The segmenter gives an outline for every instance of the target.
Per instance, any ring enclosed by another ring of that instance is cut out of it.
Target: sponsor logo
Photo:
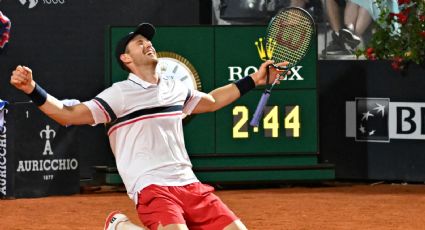
[[[110,223],[112,224],[118,219],[116,217],[112,217]]]
[[[346,101],[346,137],[354,137],[356,141],[379,142],[390,142],[391,139],[414,139],[425,140],[425,103],[415,102],[390,102],[390,98],[356,98],[355,101]]]
[[[28,8],[31,9],[35,7],[38,3],[38,0],[27,0],[29,1],[25,0],[19,0],[20,3],[25,6],[27,3],[27,2],[29,3]]]
[[[254,43],[257,48],[258,53],[261,60],[265,61],[271,58],[276,45],[276,41],[275,41],[271,38],[269,38],[266,45],[264,45],[264,41],[263,38],[259,38],[257,42],[256,40],[255,43]]]
[[[6,196],[7,180],[7,128],[5,124],[0,132],[0,193],[4,196]],[[7,114],[7,109],[3,111]],[[6,123],[7,122],[3,123],[6,124]]]
[[[47,127],[40,132],[40,136],[43,140],[45,138],[46,140],[44,149],[43,154],[44,155],[53,155],[53,153],[50,142],[50,137],[55,138],[56,134],[57,133],[53,130],[49,128],[51,127],[48,125],[45,126]]]
[[[230,66],[228,67],[229,73],[229,78],[228,80],[232,82],[242,78],[259,70],[256,66],[249,66],[244,68],[239,66]],[[304,79],[300,73],[300,70],[304,67],[300,66],[295,66],[291,68],[291,75],[285,77],[283,80],[291,81],[296,80],[296,81],[303,80],[305,80]]]
[[[256,41],[254,43],[257,49],[258,54],[260,59],[264,61],[270,59],[268,58],[272,56],[277,42],[270,39],[265,46],[264,43],[264,38],[260,38]],[[259,70],[256,66],[244,66],[246,67],[238,66],[228,66],[229,76],[228,81],[232,82],[242,78]],[[304,80],[304,79],[300,73],[300,71],[304,66],[293,66],[290,71],[291,71],[291,75],[285,76],[284,81],[293,81],[293,80],[297,81]]]
[[[45,157],[50,157],[50,159],[20,160],[18,163],[17,172],[42,172],[51,173],[57,171],[74,171],[78,169],[78,160],[74,158],[70,158],[51,159],[54,154],[51,146],[51,142],[56,136],[56,131],[52,129],[47,124],[44,129],[40,131],[40,135],[41,139],[45,139],[44,149],[41,155]],[[42,176],[44,180],[54,180],[54,174],[46,174]]]
[[[44,5],[61,5],[65,4],[65,0],[31,0],[19,0],[20,3],[24,6],[26,6],[28,3],[28,9],[33,9],[38,3],[42,3]]]

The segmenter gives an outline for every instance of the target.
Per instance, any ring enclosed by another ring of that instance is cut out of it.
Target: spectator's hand
[[[284,79],[285,76],[281,76],[281,75],[284,71],[285,70],[280,70],[273,67],[274,66],[271,65],[275,63],[271,60],[267,60],[260,66],[259,70],[251,75],[256,85],[257,86],[266,84],[267,74],[267,68],[269,68],[269,83],[272,84],[275,80],[277,77],[280,80]],[[287,61],[276,64],[276,66],[286,67],[289,63],[290,62],[285,62]],[[289,70],[286,74],[287,75],[291,74]],[[278,84],[281,82],[279,81],[276,83]]]
[[[19,65],[16,68],[12,73],[11,77],[10,82],[16,88],[22,91],[27,94],[29,94],[34,90],[35,86],[35,82],[33,79],[32,71],[29,67]]]

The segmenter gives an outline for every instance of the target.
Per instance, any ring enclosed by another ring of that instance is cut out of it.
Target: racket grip
[[[261,98],[258,104],[255,112],[254,115],[253,119],[250,121],[250,125],[254,127],[258,127],[259,123],[260,120],[263,114],[264,108],[265,107],[270,96],[270,92],[268,91],[267,91],[263,93]]]

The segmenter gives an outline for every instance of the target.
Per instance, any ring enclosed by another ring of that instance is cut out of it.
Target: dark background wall
[[[17,65],[25,65],[32,68],[35,80],[51,94],[60,99],[73,98],[83,101],[90,99],[105,88],[104,64],[105,60],[105,32],[108,26],[135,26],[142,21],[150,22],[156,25],[196,25],[210,22],[211,18],[210,1],[186,0],[87,0],[61,0],[47,1],[39,0],[37,5],[29,10],[29,3],[22,5],[19,0],[0,0],[0,10],[12,20],[11,38],[7,48],[0,56],[0,98],[12,102],[28,101],[27,97],[12,87],[9,83],[11,72]],[[79,149],[81,177],[91,177],[91,165],[113,165],[114,161],[103,127],[82,126],[78,137]]]
[[[404,75],[391,69],[390,62],[382,61],[318,61],[319,99],[320,161],[335,164],[336,179],[377,180],[421,182],[425,181],[425,140],[416,138],[404,139],[390,139],[389,143],[365,142],[357,142],[353,137],[346,137],[346,101],[353,101],[357,98],[389,98],[391,102],[413,102],[421,104],[425,103],[425,68],[417,65],[410,65],[408,70]]]

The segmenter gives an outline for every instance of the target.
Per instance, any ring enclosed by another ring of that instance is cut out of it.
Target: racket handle
[[[265,107],[270,96],[270,91],[265,91],[262,95],[262,96],[258,104],[255,112],[254,115],[253,119],[250,121],[250,125],[254,127],[258,127],[259,123],[260,120],[263,114],[264,108]]]

